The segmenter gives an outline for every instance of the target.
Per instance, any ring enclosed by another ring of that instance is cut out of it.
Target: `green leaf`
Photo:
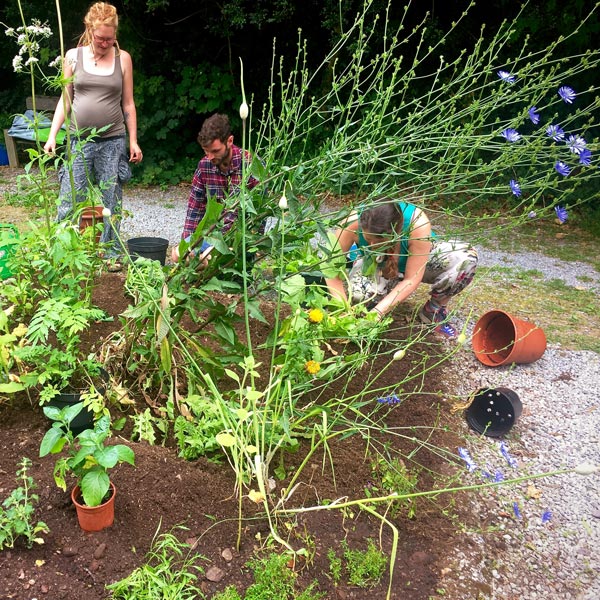
[[[49,454],[49,453],[56,454],[60,452],[64,446],[67,440],[63,431],[56,423],[55,425],[46,432],[40,446],[39,456],[43,457]]]
[[[101,469],[96,469],[87,473],[80,481],[80,486],[84,502],[89,507],[99,506],[103,500],[110,487],[110,483],[108,475]]]
[[[0,393],[4,393],[9,394],[18,392],[24,390],[25,386],[23,384],[16,382],[10,382],[6,384],[0,384]]]

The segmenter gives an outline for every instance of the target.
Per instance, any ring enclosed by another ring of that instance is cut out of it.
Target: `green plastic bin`
[[[19,234],[17,228],[12,224],[0,224],[0,279],[2,280],[6,279],[12,275],[11,271],[8,267],[8,260],[11,255],[14,254],[14,247],[18,241]]]

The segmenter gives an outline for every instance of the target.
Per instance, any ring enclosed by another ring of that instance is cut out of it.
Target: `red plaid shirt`
[[[218,167],[212,164],[207,157],[201,159],[194,174],[188,205],[182,238],[186,238],[194,233],[197,226],[205,214],[208,196],[223,202],[229,197],[238,193],[240,187],[242,175],[242,150],[233,144],[232,149],[232,158],[228,172],[224,172]],[[237,216],[237,211],[225,211],[222,216],[223,226],[221,231],[225,232],[230,229]],[[259,183],[258,179],[248,175],[247,188],[252,189]],[[245,157],[247,166],[251,159],[250,153],[246,152]]]

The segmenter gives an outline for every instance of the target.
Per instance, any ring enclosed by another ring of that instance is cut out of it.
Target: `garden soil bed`
[[[253,581],[246,562],[266,545],[269,530],[257,507],[245,497],[245,517],[241,549],[236,549],[237,528],[233,473],[228,464],[201,459],[189,463],[178,457],[175,444],[151,445],[119,439],[135,448],[136,466],[120,465],[111,474],[117,490],[115,523],[111,528],[91,535],[80,530],[68,493],[57,488],[52,478],[53,457],[38,458],[39,445],[48,425],[38,406],[23,398],[0,406],[0,500],[6,497],[15,486],[15,473],[21,457],[28,456],[33,462],[30,474],[36,482],[40,501],[35,515],[50,527],[44,543],[29,550],[20,545],[0,552],[0,596],[4,599],[98,600],[109,597],[104,585],[119,580],[143,563],[154,537],[179,525],[186,528],[173,530],[178,537],[191,543],[205,574],[213,566],[211,580],[201,575],[197,583],[208,598],[231,583],[243,590]],[[414,382],[414,392],[402,404],[382,407],[384,426],[403,428],[404,436],[395,436],[390,443],[411,456],[409,469],[419,469],[419,489],[430,490],[435,480],[452,477],[455,467],[435,449],[445,449],[454,456],[460,441],[454,433],[458,417],[451,415],[442,397],[443,373],[435,359],[448,350],[428,336],[416,350],[389,368],[390,354],[377,357],[358,373],[346,394],[362,390],[366,373],[382,373],[376,384],[379,390],[392,389],[418,361],[432,366],[425,379]],[[419,499],[411,519],[406,506],[386,516],[399,528],[399,544],[393,582],[393,598],[426,600],[448,584],[442,581],[450,550],[462,542],[455,519],[465,522],[471,517],[460,513],[460,496]],[[389,581],[387,573],[376,587],[363,589],[343,583],[335,587],[329,575],[328,549],[341,553],[342,539],[353,549],[365,550],[367,538],[380,543],[388,556],[393,542],[390,529],[365,512],[355,508],[306,513],[279,523],[280,531],[294,548],[307,547],[309,559],[296,562],[299,589],[316,579],[326,598],[384,599]],[[326,500],[363,498],[373,486],[372,448],[385,440],[375,435],[370,441],[354,436],[331,441],[331,456],[317,455],[304,470],[301,482],[286,508],[317,505]],[[123,274],[105,274],[96,290],[95,302],[112,315],[118,315],[129,303],[123,292]],[[400,311],[390,329],[390,345],[403,339],[409,319]],[[119,325],[116,321],[97,323],[89,340],[101,340]],[[289,474],[303,454],[287,456],[285,464]],[[268,329],[258,323],[256,336],[264,336]],[[276,499],[285,482],[279,482],[272,498]],[[333,397],[335,385],[327,389]],[[271,542],[270,551],[279,548]]]

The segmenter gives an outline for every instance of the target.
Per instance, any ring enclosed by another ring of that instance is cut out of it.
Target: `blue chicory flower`
[[[514,502],[513,505],[513,510],[516,518],[518,519],[522,519],[522,517],[519,506],[517,502]]]
[[[537,108],[538,107],[534,106],[528,109],[528,114],[530,119],[534,125],[538,124],[540,120],[540,114],[536,112]]]
[[[517,468],[518,464],[516,459],[509,454],[508,448],[505,442],[503,441],[500,445],[500,451],[501,453],[504,457],[509,465],[513,468]]]
[[[563,224],[567,221],[568,217],[568,212],[566,208],[556,205],[554,211],[555,209],[556,216],[561,225]]]
[[[478,468],[470,456],[469,452],[465,448],[459,447],[458,450],[459,456],[465,461],[468,471],[471,472],[475,471]]]
[[[533,210],[529,212],[527,216],[528,216],[529,219],[533,219],[537,217],[537,215],[536,211]]]
[[[550,510],[546,510],[542,513],[541,520],[542,524],[547,523],[552,517],[552,513]]]
[[[565,177],[569,175],[571,170],[569,166],[567,165],[562,161],[557,161],[554,166],[555,170],[561,175]]]
[[[496,482],[500,482],[504,480],[504,476],[502,472],[501,471],[497,469],[495,472],[494,477],[494,481]]]
[[[515,76],[504,70],[499,70],[497,73],[500,78],[503,82],[511,83],[511,84],[515,82]]]
[[[520,140],[521,136],[518,131],[512,128],[507,128],[501,132],[501,134],[507,141],[512,142],[516,142]]]
[[[397,404],[401,402],[400,398],[396,395],[395,394],[385,397],[377,398],[377,402],[379,403],[388,404]]]
[[[585,139],[580,136],[576,135],[570,135],[566,143],[572,153],[580,155],[582,151],[586,149],[586,143]]]
[[[586,166],[590,166],[591,163],[592,153],[589,149],[585,148],[579,153],[579,163]]]
[[[565,103],[572,104],[576,96],[576,92],[572,88],[568,86],[563,86],[558,89],[558,94]]]
[[[511,179],[509,183],[512,192],[515,196],[520,197],[522,193],[521,188],[519,184],[516,180],[512,179]]]
[[[560,141],[564,139],[564,132],[562,128],[558,125],[551,124],[546,130],[546,134],[550,137],[555,141]]]

